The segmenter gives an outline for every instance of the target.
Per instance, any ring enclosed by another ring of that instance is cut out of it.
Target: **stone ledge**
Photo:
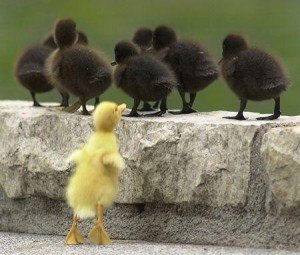
[[[222,119],[222,116],[235,114],[228,112],[210,112],[179,116],[167,115],[161,118],[146,118],[134,119],[124,118],[117,131],[119,135],[121,147],[121,152],[126,161],[127,167],[121,177],[121,185],[117,203],[138,203],[151,202],[176,203],[188,202],[218,207],[225,206],[245,206],[247,201],[252,166],[259,162],[251,162],[254,140],[259,132],[275,127],[300,125],[300,116],[294,117],[284,117],[273,122],[250,120],[241,122],[237,121]],[[28,102],[17,102],[5,101],[0,104],[0,139],[2,143],[0,150],[0,157],[1,175],[0,182],[9,198],[22,198],[30,196],[44,196],[55,199],[64,199],[64,187],[72,167],[65,162],[66,157],[83,143],[92,130],[91,118],[79,115],[60,113],[54,108],[32,108]],[[300,166],[298,159],[292,164],[296,175]],[[297,147],[297,140],[290,139],[292,146]],[[295,195],[288,199],[299,199],[299,194]],[[259,114],[246,113],[251,118]],[[265,152],[268,145],[264,144]],[[292,201],[288,204],[294,205]]]
[[[267,201],[269,206],[275,205],[277,211],[287,212],[295,211],[296,214],[300,215],[300,126],[296,126],[294,127],[280,127],[269,130],[264,136],[261,149],[264,161],[263,160],[267,175],[267,180],[269,187]]]
[[[212,112],[179,116],[167,115],[161,118],[124,118],[117,130],[120,140],[122,154],[126,161],[127,166],[120,179],[121,184],[116,207],[111,209],[106,223],[112,236],[119,239],[142,239],[155,241],[248,246],[257,247],[298,246],[300,242],[297,230],[300,226],[299,217],[299,143],[298,129],[300,125],[300,116],[291,117],[285,116],[275,121],[255,121],[259,114],[251,113],[244,114],[251,119],[243,122],[225,119],[221,116],[234,115],[230,112]],[[0,230],[50,234],[64,234],[69,226],[64,214],[70,214],[64,202],[64,187],[73,167],[64,160],[73,150],[81,145],[92,131],[91,118],[77,114],[69,114],[58,112],[54,107],[40,108],[32,108],[30,102],[2,101],[0,107],[0,185],[4,191],[0,198]],[[135,204],[146,204],[146,211],[141,215]],[[52,225],[40,224],[46,220],[50,214]],[[278,169],[284,170],[287,175],[278,174]],[[17,223],[22,218],[22,224]]]

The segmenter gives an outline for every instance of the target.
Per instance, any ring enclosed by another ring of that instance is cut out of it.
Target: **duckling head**
[[[151,29],[143,27],[142,27],[137,30],[136,31],[133,36],[132,41],[137,45],[142,48],[149,48],[152,44],[153,31]]]
[[[59,48],[63,48],[72,46],[77,40],[78,34],[76,28],[76,24],[73,20],[69,19],[60,19],[56,24],[54,30],[54,38],[55,42]]]
[[[113,131],[116,126],[120,121],[122,112],[126,109],[126,104],[117,105],[116,103],[110,102],[101,102],[97,107],[94,113],[93,117],[93,121],[96,131],[110,132]]]
[[[229,34],[223,41],[223,46],[222,44],[223,51],[222,56],[223,54],[223,58],[227,58],[235,55],[239,53],[239,52],[248,48],[248,43],[245,37],[241,35],[235,34]]]
[[[50,47],[48,48],[56,49],[57,47],[56,42],[55,44],[54,38],[52,34],[51,34],[47,36],[45,40],[44,40],[42,44],[45,46]]]
[[[173,43],[177,41],[177,36],[175,31],[172,27],[164,25],[160,25],[154,30],[153,35],[153,47],[157,50],[170,46]]]
[[[129,58],[135,56],[139,54],[139,51],[137,47],[132,43],[128,41],[122,41],[118,43],[117,43],[114,50],[115,54],[115,61],[112,62],[111,65],[122,64],[126,62]]]
[[[78,38],[77,43],[83,45],[88,45],[88,39],[87,35],[83,32],[82,31],[78,31]]]

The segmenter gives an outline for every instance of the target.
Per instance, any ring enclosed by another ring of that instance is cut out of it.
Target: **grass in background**
[[[299,65],[299,52],[300,38],[299,19],[300,1],[294,0],[285,1],[273,0],[264,1],[256,0],[229,0],[225,1],[209,0],[175,0],[171,1],[163,0],[131,0],[108,0],[100,1],[92,0],[88,1],[70,0],[63,1],[59,0],[0,0],[0,99],[12,99],[31,100],[28,92],[15,81],[13,74],[13,68],[16,58],[26,47],[39,41],[50,31],[55,20],[61,17],[69,17],[74,19],[77,23],[78,28],[86,32],[93,47],[98,48],[105,52],[109,59],[113,59],[113,49],[116,42],[122,39],[130,39],[135,29],[140,26],[148,26],[152,28],[162,23],[174,26],[182,38],[195,39],[199,41],[214,54],[218,61],[221,56],[221,41],[229,32],[238,32],[248,35],[251,44],[263,48],[279,57],[285,65],[294,86],[282,96],[282,110],[284,114],[294,115],[299,114],[299,107],[300,87],[296,85],[300,82]],[[196,108],[201,111],[224,110],[238,110],[239,101],[221,79],[197,95]],[[131,99],[118,90],[114,88],[109,90],[102,96],[100,100],[112,100],[120,103],[124,102],[131,106]],[[247,111],[268,112],[273,112],[273,100],[263,102],[249,103]],[[49,93],[37,95],[41,101],[60,101],[57,91]],[[181,101],[176,91],[169,97],[169,108],[181,107]]]

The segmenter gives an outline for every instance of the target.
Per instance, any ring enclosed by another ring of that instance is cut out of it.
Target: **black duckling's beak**
[[[117,65],[117,62],[116,61],[112,61],[111,64],[111,66],[113,66]]]
[[[153,46],[150,46],[150,47],[146,49],[146,52],[152,51],[154,49]]]

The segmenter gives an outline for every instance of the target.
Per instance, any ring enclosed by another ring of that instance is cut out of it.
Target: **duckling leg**
[[[247,100],[243,99],[241,99],[240,102],[240,107],[239,111],[236,116],[230,117],[222,117],[228,119],[242,120],[246,120],[246,119],[243,114],[243,112],[245,109],[247,104]]]
[[[134,104],[130,113],[129,114],[125,114],[121,116],[128,117],[138,117],[140,116],[137,111],[138,107],[140,103],[140,100],[138,99],[134,99]]]
[[[36,100],[35,93],[34,92],[30,92],[33,100],[33,106],[36,107],[42,107],[42,105]]]
[[[95,108],[96,108],[100,102],[100,99],[98,95],[97,97],[95,97],[94,109]]]
[[[189,105],[192,109],[196,96],[196,93],[190,93],[190,100]]]
[[[84,115],[91,115],[91,113],[87,110],[86,105],[86,101],[85,100],[81,100],[82,110],[83,108],[82,113]]]
[[[155,109],[154,110],[148,102],[144,102],[143,107],[140,109],[138,110],[143,112],[150,111],[154,111]]]
[[[274,120],[279,118],[281,114],[280,107],[280,97],[274,99],[275,101],[275,103],[274,114],[266,117],[260,117],[256,119],[258,120]]]
[[[157,100],[153,106],[154,109],[157,109],[159,107],[160,101],[159,99],[158,102]]]
[[[66,244],[70,245],[75,244],[82,244],[84,243],[84,239],[82,235],[80,233],[77,228],[77,225],[78,219],[76,215],[73,216],[73,221],[72,226],[70,230],[67,235],[66,240]]]
[[[60,93],[62,97],[62,101],[60,105],[60,107],[69,107],[69,97],[70,97],[68,93],[62,92],[60,92]]]
[[[95,225],[88,235],[91,241],[95,244],[110,244],[111,242],[111,241],[107,233],[106,233],[103,221],[104,217],[104,210],[103,206],[99,205],[97,205],[97,216],[98,218]]]
[[[81,101],[79,100],[72,105],[61,110],[67,112],[72,113],[76,112],[81,106]]]
[[[196,112],[196,110],[192,109],[190,105],[186,102],[185,95],[185,93],[182,86],[178,86],[178,91],[181,97],[182,101],[183,107],[181,111],[168,111],[172,114],[177,114],[175,115],[182,114],[187,114]]]
[[[144,116],[149,117],[160,117],[164,115],[166,113],[167,109],[167,97],[165,97],[161,100],[160,111],[150,114],[147,114]]]

